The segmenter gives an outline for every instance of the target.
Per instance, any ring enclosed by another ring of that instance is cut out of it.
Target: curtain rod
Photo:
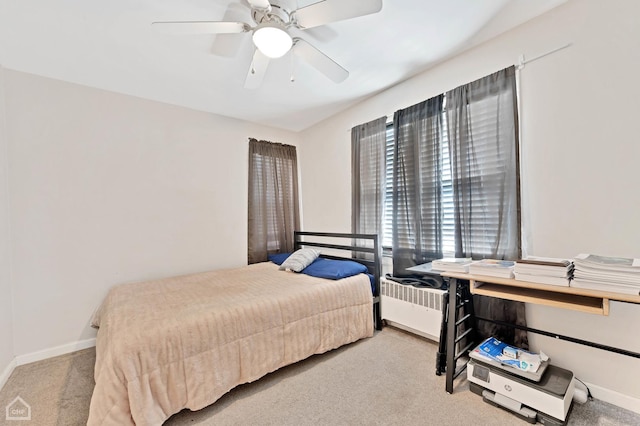
[[[538,55],[530,59],[526,60],[524,54],[520,54],[518,64],[514,64],[519,71],[524,68],[526,64],[536,61],[542,58],[572,46],[572,41],[561,46],[546,52]],[[387,117],[392,119],[395,113],[391,113],[386,115]],[[352,130],[351,128],[346,131],[350,133]]]
[[[387,117],[387,119],[386,123],[388,124],[392,123],[392,122],[395,112],[392,112],[392,113],[384,115],[383,116]],[[351,128],[347,129],[347,133],[351,133],[353,128],[354,127],[364,124],[365,123],[361,123],[361,124],[356,125]],[[380,117],[382,117],[381,115]]]
[[[525,54],[520,54],[518,63],[516,66],[518,70],[523,69],[526,64],[530,63],[547,56],[569,47],[572,45],[572,41],[566,44],[539,55],[525,61]]]

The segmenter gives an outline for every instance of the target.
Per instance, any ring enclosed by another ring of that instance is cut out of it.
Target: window
[[[382,236],[382,246],[388,254],[393,249],[394,275],[401,276],[412,266],[445,256],[505,259],[517,259],[520,255],[520,217],[518,124],[514,66],[393,113],[393,123],[382,122],[376,129],[376,145],[383,154],[377,154],[374,163],[379,173],[364,176],[360,172],[363,162],[370,157],[353,156],[357,188],[370,184],[378,190],[375,200],[368,200],[367,209],[382,210],[376,217],[376,232]],[[359,220],[367,216],[363,208],[354,208],[352,217]]]
[[[442,217],[443,255],[451,258],[455,252],[455,246],[453,190],[450,157],[447,135],[446,116],[446,111],[442,113],[443,126],[443,134],[442,155],[443,160],[442,177]],[[393,172],[394,150],[394,131],[393,122],[388,122],[386,128],[385,198],[383,216],[383,233],[382,246],[388,253],[392,249],[393,241],[392,229],[393,225]]]
[[[458,257],[466,256],[475,258],[516,259],[521,256],[518,123],[515,72],[513,66],[447,92],[447,114],[453,183],[455,223],[455,252]]]
[[[295,146],[250,139],[249,144],[249,182],[248,215],[248,263],[253,263],[266,261],[268,254],[288,252],[293,251],[293,232],[299,228],[299,221],[297,167],[297,159]]]

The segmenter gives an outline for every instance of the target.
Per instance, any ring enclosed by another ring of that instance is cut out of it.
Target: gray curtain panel
[[[387,118],[386,116],[352,128],[351,135],[352,196],[352,224],[351,228],[353,233],[370,234],[378,234],[381,238],[383,231],[383,208],[385,199],[386,155],[386,124]],[[354,245],[363,245],[365,241],[354,241]],[[358,254],[359,257],[369,257],[365,254]]]
[[[395,146],[393,192],[393,276],[409,276],[405,268],[432,261],[442,257],[442,168],[443,94],[408,108],[397,111],[394,115],[394,142]]]
[[[515,72],[515,67],[511,67],[447,92],[447,118],[454,192],[456,257],[505,259],[518,259],[521,253],[518,126]]]
[[[293,252],[294,231],[300,228],[296,146],[249,139],[249,180],[248,203],[248,264],[267,261],[267,254]]]
[[[447,103],[446,107],[451,160],[455,214],[455,245],[456,257],[490,258],[515,260],[521,256],[521,233],[519,177],[519,146],[515,67],[510,67],[483,78],[450,91],[446,95]],[[478,316],[526,326],[524,303],[474,295],[474,307]],[[477,328],[481,337],[493,336],[523,348],[528,348],[526,332],[508,327],[502,327],[480,320]]]

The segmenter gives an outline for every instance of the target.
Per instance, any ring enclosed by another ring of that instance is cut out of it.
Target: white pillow
[[[279,268],[281,270],[290,270],[296,272],[300,272],[318,258],[320,253],[316,250],[309,248],[304,248],[298,250],[292,254],[283,262]]]

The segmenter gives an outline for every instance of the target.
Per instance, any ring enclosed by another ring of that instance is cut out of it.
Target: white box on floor
[[[572,401],[575,388],[575,380],[572,372],[552,365],[548,366],[540,381],[536,382],[508,373],[506,369],[511,367],[500,368],[471,359],[467,366],[467,380],[495,394],[495,403],[516,412],[510,405],[521,404],[548,415],[558,420],[560,425],[566,420]]]

